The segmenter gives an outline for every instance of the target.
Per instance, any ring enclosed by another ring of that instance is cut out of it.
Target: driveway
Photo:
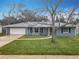
[[[0,47],[1,47],[17,39],[21,37],[22,36],[24,35],[6,35],[8,36],[4,36],[0,37]]]

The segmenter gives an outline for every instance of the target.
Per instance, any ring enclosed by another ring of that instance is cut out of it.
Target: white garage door
[[[25,28],[10,28],[10,34],[25,34]]]

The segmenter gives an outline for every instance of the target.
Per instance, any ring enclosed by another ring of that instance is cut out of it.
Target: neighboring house
[[[3,26],[6,28],[6,34],[11,35],[17,35],[21,34],[26,35],[48,35],[48,36],[52,35],[52,23],[48,22],[28,22],[24,23],[21,23],[10,25]],[[66,26],[62,27],[63,24],[64,26],[64,23],[60,23],[59,25],[59,23],[55,23],[55,27],[59,29],[56,30],[55,32],[57,36],[62,36],[63,35],[68,36],[72,36],[77,35],[75,34],[79,31],[75,29],[77,28],[76,25],[68,24]],[[60,24],[60,27],[59,26]],[[59,28],[58,28],[58,27],[59,27]]]

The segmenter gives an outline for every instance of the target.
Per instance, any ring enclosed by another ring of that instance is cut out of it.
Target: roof
[[[3,26],[6,27],[52,27],[52,23],[50,22],[24,22],[26,23],[21,23],[9,25]],[[60,27],[64,25],[66,23],[60,23],[60,24],[59,26],[59,23],[55,23],[55,27],[59,27],[60,26]],[[69,24],[65,26],[68,27],[76,27],[74,26],[70,24]]]

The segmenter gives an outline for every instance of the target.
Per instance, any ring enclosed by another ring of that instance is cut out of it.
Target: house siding
[[[43,33],[39,33],[42,35],[48,35],[48,28],[43,28]]]
[[[56,35],[59,36],[74,36],[76,32],[75,33],[75,28],[73,27],[69,27],[71,28],[71,32],[69,33],[62,33],[61,30],[62,32],[62,28],[60,28],[56,31]]]
[[[51,33],[49,26],[48,28],[43,27],[43,32],[41,34],[40,30],[38,30],[40,32],[36,33],[35,34],[35,29],[33,27],[33,32],[31,34],[30,30],[30,26],[29,28],[25,28],[25,35],[50,35],[48,36],[52,35],[52,31]],[[56,32],[56,35],[59,36],[74,36],[76,33],[76,28],[74,27],[69,27],[71,28],[71,32],[69,33],[62,33],[61,30],[63,28],[59,28]],[[6,34],[10,34],[10,29],[12,28],[6,28]],[[41,29],[39,27],[38,27],[38,29]]]
[[[31,34],[30,29],[31,28],[27,28],[27,32],[26,35],[48,35],[48,28],[43,28],[43,33],[40,32],[40,28],[38,28],[38,33],[35,33],[35,28],[32,28],[32,32],[33,31]]]
[[[79,23],[76,27],[76,34],[79,34]]]
[[[10,35],[10,28],[6,28],[6,34],[9,35]]]

